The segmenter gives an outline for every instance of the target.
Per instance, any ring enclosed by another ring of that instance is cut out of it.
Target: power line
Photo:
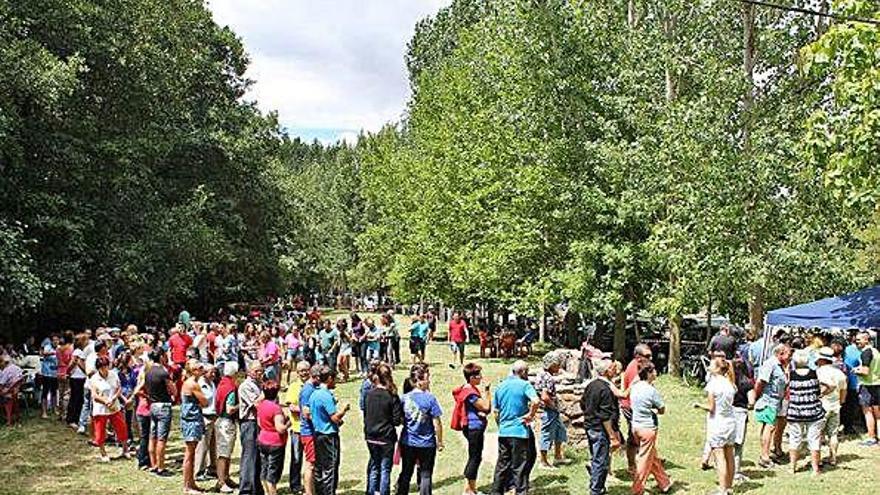
[[[865,18],[836,14],[798,7],[787,6],[759,0],[739,0],[740,2],[748,4],[804,14],[830,18],[838,20],[870,24],[880,26],[880,19]]]

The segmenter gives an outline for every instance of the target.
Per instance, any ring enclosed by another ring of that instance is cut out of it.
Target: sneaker
[[[195,478],[196,481],[202,482],[209,481],[210,478],[208,477],[206,473],[199,473]]]
[[[870,439],[859,442],[858,446],[868,447],[877,446],[880,442],[879,443],[877,439]]]
[[[100,455],[102,456],[98,456],[98,461],[102,463],[109,463],[111,460],[109,456],[105,455]]]
[[[229,487],[230,486],[223,484],[225,485],[220,486],[219,491],[221,493],[234,493],[236,489]]]
[[[761,467],[767,469],[772,469],[776,467],[776,465],[773,461],[768,459],[769,460],[760,459],[757,464]]]
[[[77,428],[77,433],[81,435],[85,435],[86,434],[86,430],[85,427],[79,426]]]
[[[167,469],[161,469],[163,470],[158,470],[154,471],[154,474],[161,477],[170,477],[174,475]]]
[[[738,483],[745,483],[751,481],[751,479],[745,475],[741,473],[737,473],[734,477],[734,481]]]

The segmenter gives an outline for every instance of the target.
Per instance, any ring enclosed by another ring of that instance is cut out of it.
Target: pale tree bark
[[[544,343],[546,339],[546,330],[545,326],[546,314],[546,304],[542,298],[539,309],[539,335],[538,339],[540,343]]]
[[[743,39],[743,71],[745,82],[743,102],[743,135],[742,162],[747,165],[752,159],[752,141],[751,143],[753,111],[755,104],[755,91],[754,76],[756,49],[755,5],[751,4],[743,4],[743,20],[744,24]],[[765,288],[760,283],[753,283],[749,290],[749,323],[756,333],[760,335],[763,329]],[[758,248],[757,232],[751,228],[748,239],[748,246],[753,255],[757,254]],[[752,208],[758,199],[752,198],[749,204]]]
[[[669,316],[669,331],[670,337],[668,359],[668,373],[677,377],[681,376],[681,325],[682,317],[681,313],[676,311]],[[674,13],[669,9],[663,12],[662,24],[667,43],[667,49],[671,54],[676,52],[676,44],[675,40],[677,20]],[[667,62],[665,69],[665,95],[667,103],[671,106],[678,96],[678,80],[672,63]],[[675,286],[677,278],[673,275],[670,279],[671,288]]]

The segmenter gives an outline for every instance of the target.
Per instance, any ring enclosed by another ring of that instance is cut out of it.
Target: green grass
[[[164,479],[135,470],[134,462],[118,460],[102,465],[95,462],[95,451],[86,445],[85,439],[57,422],[33,418],[14,428],[0,427],[0,494],[142,494],[179,493],[182,488],[181,476]],[[804,470],[792,476],[784,466],[773,471],[762,470],[754,465],[758,450],[756,430],[751,421],[743,471],[753,480],[735,488],[736,493],[786,495],[843,491],[852,495],[875,493],[880,483],[880,448],[867,449],[858,447],[855,440],[843,441],[841,448],[841,466],[814,479]],[[714,488],[715,473],[699,471],[699,455],[703,440],[704,416],[688,406],[700,397],[700,391],[686,387],[676,380],[661,376],[657,386],[667,401],[667,414],[661,418],[659,450],[669,474],[677,483],[676,493],[708,493]],[[362,438],[362,420],[357,408],[358,380],[339,385],[336,391],[341,403],[352,402],[353,409],[342,429],[343,441],[340,494],[359,495],[364,492],[367,451]],[[576,462],[557,471],[535,470],[532,474],[532,494],[570,495],[587,493],[587,477],[584,469],[587,453],[570,447],[566,453]],[[439,454],[434,476],[434,493],[456,495],[462,492],[462,471],[466,458],[466,445],[461,434],[446,429],[446,451]],[[461,382],[460,372],[446,367],[450,356],[447,346],[435,342],[428,347],[428,360],[432,366],[432,387],[446,413],[443,423],[448,426],[448,414],[452,408],[451,389]],[[495,384],[506,376],[511,361],[497,359],[482,360],[485,378]],[[174,462],[183,458],[176,420],[169,448],[170,467],[179,472],[180,466]],[[481,467],[479,484],[481,491],[489,493],[494,465],[487,459]],[[629,482],[609,480],[609,492],[613,494],[629,494]],[[626,479],[624,459],[618,456],[614,458],[612,471],[617,478]],[[468,357],[477,358],[478,346],[469,346]],[[397,375],[400,382],[404,375],[402,368]],[[487,445],[486,457],[494,458]],[[403,349],[404,359],[409,359],[408,351]],[[498,431],[494,425],[490,425],[490,433]],[[232,468],[237,479],[237,464]],[[284,481],[282,493],[288,492]],[[395,468],[393,482],[399,471]]]

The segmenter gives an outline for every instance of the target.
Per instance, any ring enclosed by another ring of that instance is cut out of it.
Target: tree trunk
[[[545,309],[546,311],[546,305],[542,299],[540,304],[539,313],[539,334],[538,341],[543,344],[546,340],[546,330],[545,326],[546,316]]]
[[[626,314],[622,305],[618,305],[615,309],[614,336],[613,349],[613,354],[616,360],[624,361],[626,356]]]
[[[564,317],[565,333],[565,346],[571,348],[578,346],[577,340],[578,326],[578,314],[570,308]]]
[[[681,328],[682,318],[680,314],[675,314],[669,317],[669,335],[670,339],[669,343],[668,364],[668,373],[676,377],[681,377],[681,368],[680,364],[681,356]]]
[[[751,159],[751,142],[752,114],[755,103],[754,84],[754,74],[756,47],[755,24],[755,6],[751,4],[743,4],[744,35],[743,40],[744,45],[743,58],[743,72],[745,80],[745,86],[743,110],[743,162],[747,165]],[[751,288],[749,292],[749,315],[750,325],[759,336],[763,330],[764,310],[764,287],[756,283]],[[747,244],[754,255],[757,250],[758,242],[756,238],[757,232],[750,230]],[[749,204],[754,204],[757,199],[753,199]]]

